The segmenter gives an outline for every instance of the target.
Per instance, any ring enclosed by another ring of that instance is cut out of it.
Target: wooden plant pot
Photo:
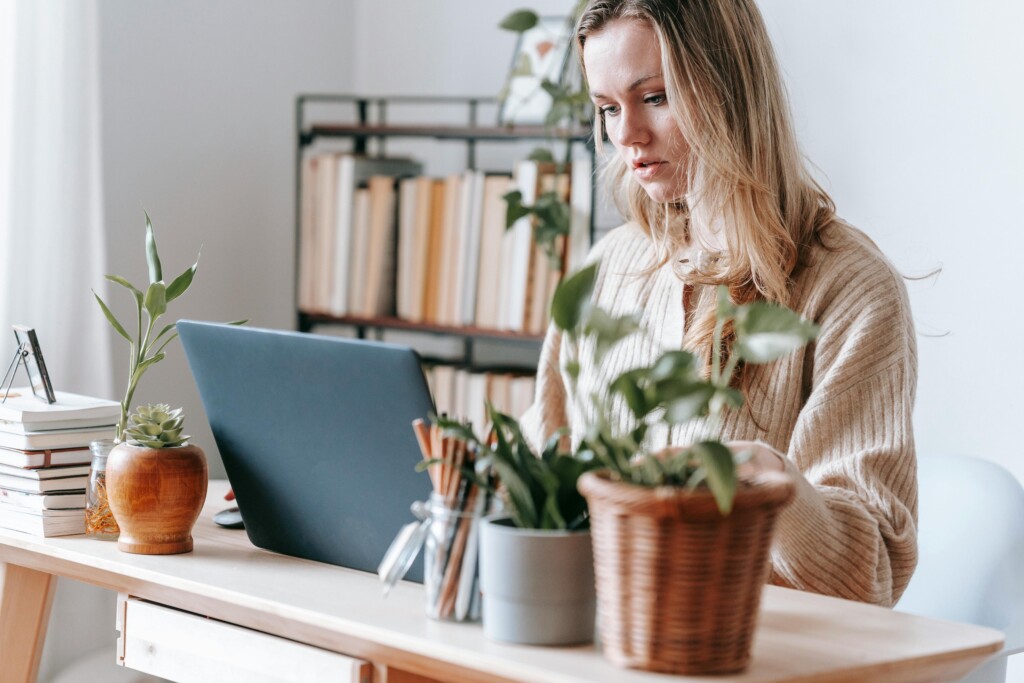
[[[766,473],[739,483],[731,515],[721,516],[709,491],[669,487],[647,488],[610,479],[607,472],[591,472],[582,476],[578,487],[589,503],[598,601],[598,626],[605,656],[616,665],[666,673],[693,675],[735,673],[747,668],[762,590],[768,574],[768,555],[776,515],[793,496],[794,482],[782,473]]]
[[[189,552],[193,549],[192,529],[205,502],[208,480],[208,469],[205,453],[194,444],[160,450],[120,443],[110,452],[107,464],[107,484],[109,505],[120,528],[118,550],[139,554],[173,554]]]

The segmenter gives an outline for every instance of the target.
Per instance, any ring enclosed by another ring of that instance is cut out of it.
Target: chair
[[[993,462],[966,456],[933,456],[919,458],[919,563],[910,584],[895,608],[905,612],[993,627],[1006,632],[1006,642],[1002,650],[962,681],[973,683],[1001,683],[1006,680],[1007,656],[1024,650],[1024,489],[1011,473]]]

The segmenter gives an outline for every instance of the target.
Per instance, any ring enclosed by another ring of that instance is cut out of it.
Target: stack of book
[[[55,404],[47,404],[34,397],[28,388],[15,388],[0,406],[0,527],[46,536],[79,534],[85,531],[85,497],[91,457],[89,446],[91,441],[113,437],[115,424],[120,414],[118,402],[57,391]]]
[[[439,365],[425,368],[425,374],[434,399],[436,412],[470,422],[478,434],[483,434],[490,424],[486,414],[486,402],[490,403],[498,411],[519,419],[533,403],[535,387],[535,376],[498,371],[474,371],[466,368]]]

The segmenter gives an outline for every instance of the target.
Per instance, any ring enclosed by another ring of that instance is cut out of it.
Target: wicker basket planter
[[[731,515],[721,516],[709,490],[690,491],[673,487],[647,488],[611,480],[605,472],[586,473],[578,483],[590,509],[598,603],[598,629],[605,656],[619,666],[669,673],[692,675],[734,673],[747,667],[762,589],[768,573],[768,555],[775,518],[794,493],[793,481],[784,474],[764,474],[739,484]]]

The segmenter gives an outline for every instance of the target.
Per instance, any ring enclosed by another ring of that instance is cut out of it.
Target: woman
[[[806,172],[794,136],[783,89],[765,26],[753,0],[594,0],[577,24],[577,47],[596,109],[596,135],[610,140],[614,153],[605,170],[628,223],[610,232],[592,251],[601,262],[594,301],[614,316],[636,312],[649,335],[633,335],[607,354],[599,367],[583,362],[574,397],[559,369],[561,360],[576,354],[553,328],[542,350],[536,402],[523,423],[538,443],[564,425],[578,443],[590,403],[573,398],[607,390],[609,379],[630,368],[651,363],[663,350],[685,348],[706,362],[710,359],[717,284],[726,284],[735,303],[765,300],[787,305],[822,327],[815,343],[770,365],[746,367],[733,379],[747,394],[747,407],[727,413],[720,436],[735,448],[755,451],[748,468],[787,471],[797,482],[796,498],[779,519],[772,553],[772,583],[890,606],[904,591],[916,563],[916,468],[911,419],[916,382],[915,338],[903,281],[868,238],[836,217],[832,201]],[[651,449],[695,442],[706,425],[691,424],[650,434]],[[620,402],[615,418],[625,426],[630,418]]]

